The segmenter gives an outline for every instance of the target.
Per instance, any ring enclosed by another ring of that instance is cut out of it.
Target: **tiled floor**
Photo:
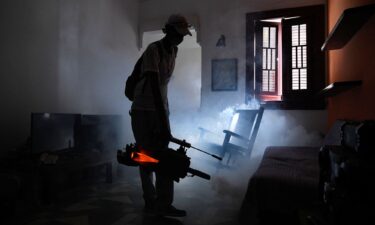
[[[210,174],[212,178],[208,181],[198,177],[188,177],[175,184],[175,196],[174,205],[179,208],[186,210],[188,215],[183,218],[160,218],[147,216],[142,213],[143,203],[139,177],[137,168],[127,167],[122,168],[122,176],[116,179],[114,183],[110,184],[102,182],[87,186],[82,186],[73,190],[69,191],[59,204],[54,204],[32,215],[26,219],[15,218],[11,220],[9,224],[42,225],[155,225],[178,225],[182,224],[187,225],[234,225],[238,224],[237,217],[243,196],[245,193],[247,180],[250,175],[242,178],[242,182],[238,182],[232,178],[238,176],[238,171],[220,170],[207,164],[201,167],[203,164],[192,165],[193,168],[199,169]]]

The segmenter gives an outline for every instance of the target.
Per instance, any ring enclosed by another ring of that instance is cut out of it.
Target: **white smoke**
[[[203,106],[200,110],[199,108],[201,93],[201,87],[202,77],[195,74],[199,72],[203,71],[200,64],[201,58],[194,53],[190,52],[183,48],[180,48],[176,63],[176,67],[174,73],[174,77],[169,85],[170,120],[172,135],[179,139],[184,139],[191,144],[208,152],[214,153],[214,149],[204,146],[200,137],[200,127],[210,131],[203,141],[221,146],[224,136],[223,130],[227,129],[231,127],[231,121],[237,109],[258,109],[260,105],[258,101],[254,98],[245,104],[228,104],[225,108],[221,108],[226,105],[226,98],[219,99],[215,102],[208,103],[206,97]],[[292,112],[282,110],[265,110],[253,150],[250,158],[244,158],[237,160],[235,169],[231,169],[219,168],[217,160],[207,155],[189,148],[187,153],[191,160],[191,167],[207,173],[211,175],[210,190],[220,197],[229,199],[233,202],[241,202],[245,190],[249,179],[256,170],[260,162],[266,147],[271,146],[296,146],[319,145],[321,141],[321,137],[317,131],[309,126],[305,115],[297,119]],[[193,186],[200,185],[198,177],[193,179],[183,179],[181,182],[184,186],[190,184]],[[241,102],[241,99],[231,99],[232,102]],[[177,148],[177,145],[171,143],[170,147]],[[220,111],[214,111],[219,108],[223,109]],[[212,196],[211,193],[206,196]]]
[[[322,142],[322,135],[316,130],[308,130],[299,119],[295,118],[294,114],[289,111],[281,110],[265,110],[263,116],[253,150],[251,156],[238,159],[235,164],[231,169],[220,167],[217,160],[194,150],[188,150],[188,154],[192,162],[192,167],[203,171],[213,176],[210,182],[212,190],[219,196],[227,198],[232,201],[241,202],[247,187],[248,180],[255,172],[263,156],[264,150],[269,146],[319,146]],[[218,135],[210,135],[211,139],[205,141],[211,142],[221,146],[223,139],[222,130],[227,129],[234,114],[236,109],[255,109],[259,108],[259,104],[255,99],[246,104],[237,105],[228,107],[221,112],[204,114],[200,112],[190,112],[189,114],[171,115],[171,122],[173,135],[178,138],[184,138],[195,146],[201,147],[201,140],[199,140],[199,126],[205,127]],[[212,153],[214,149],[203,149]],[[194,182],[194,178],[189,180],[184,182]]]

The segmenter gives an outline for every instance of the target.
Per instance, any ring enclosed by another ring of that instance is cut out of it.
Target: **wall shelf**
[[[360,80],[353,80],[355,81],[350,81],[334,82],[329,85],[319,92],[318,96],[323,97],[331,97],[336,95],[342,92],[350,89],[356,87],[360,86],[362,83],[362,81]]]
[[[330,50],[339,49],[345,46],[355,34],[371,17],[375,12],[375,4],[369,4],[371,5],[360,6],[362,7],[350,8],[345,10],[340,17],[321,48],[322,51],[326,50]]]

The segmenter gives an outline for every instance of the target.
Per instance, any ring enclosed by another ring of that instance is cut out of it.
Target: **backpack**
[[[143,77],[141,73],[142,68],[143,54],[138,60],[136,63],[132,72],[128,77],[125,84],[125,88],[124,93],[127,98],[131,101],[135,100],[134,99],[135,90],[136,86],[140,80],[142,80]],[[162,55],[162,48],[161,43],[162,42],[158,41],[156,42],[160,58]]]

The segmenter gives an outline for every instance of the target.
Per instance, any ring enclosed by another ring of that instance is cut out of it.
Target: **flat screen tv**
[[[72,149],[75,147],[75,131],[79,125],[80,118],[79,114],[48,113],[47,113],[31,113],[31,149],[32,153],[40,153],[50,151],[59,151],[63,150]]]
[[[76,143],[79,149],[84,150],[98,150],[102,152],[105,151],[114,151],[117,149],[122,147],[123,131],[123,119],[121,115],[116,115],[107,114],[103,115],[82,115],[80,123],[79,131],[77,136]]]

